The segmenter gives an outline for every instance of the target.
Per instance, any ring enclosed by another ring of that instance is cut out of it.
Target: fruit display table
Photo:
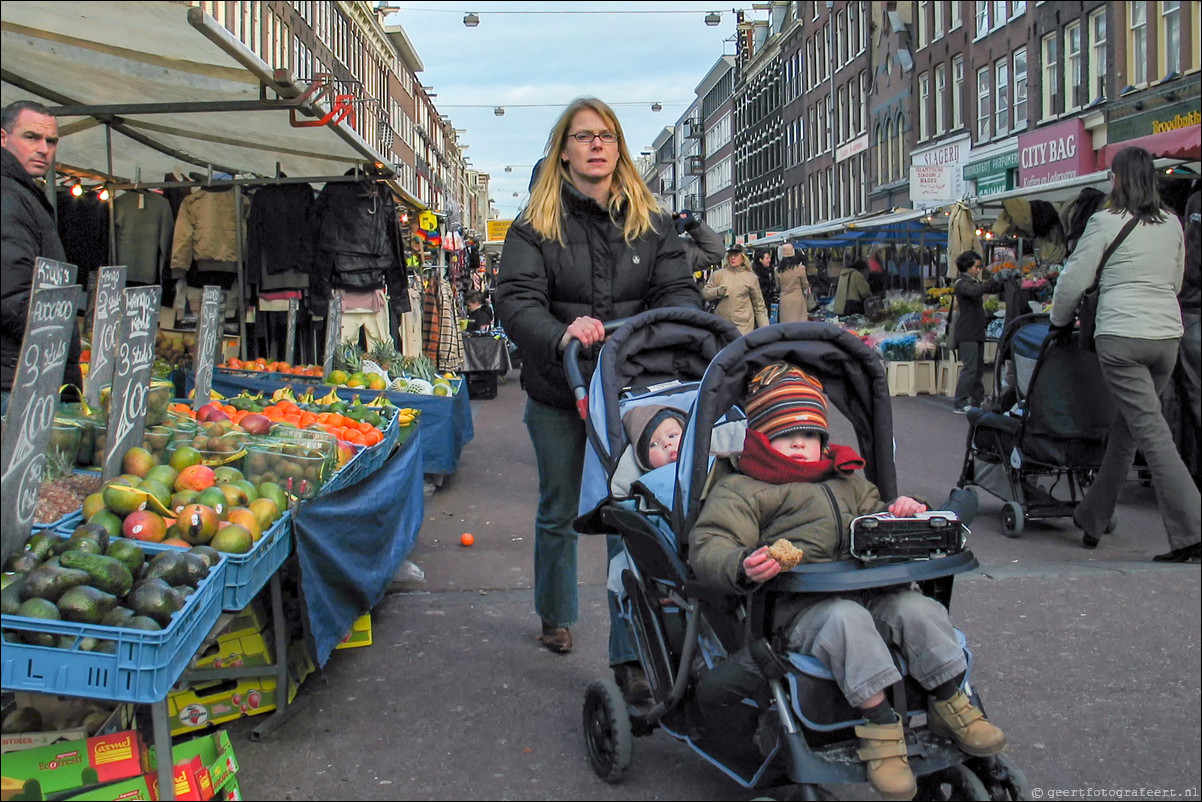
[[[440,396],[386,392],[382,394],[398,407],[410,407],[421,411],[421,471],[426,474],[443,475],[452,474],[457,470],[460,453],[474,435],[470,401],[463,382],[455,381],[455,393],[451,396]],[[298,397],[311,387],[314,395],[323,396],[333,389],[314,379],[283,374],[248,373],[217,368],[212,379],[212,390],[226,396],[234,396],[244,391],[268,394],[290,384]],[[377,391],[340,387],[336,389],[339,397],[350,402],[357,394],[365,403],[381,394]]]

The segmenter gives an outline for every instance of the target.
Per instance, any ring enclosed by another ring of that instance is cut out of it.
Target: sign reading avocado
[[[218,286],[204,286],[199,319],[197,345],[195,364],[193,409],[198,410],[209,401],[217,349],[223,321],[222,289]]]
[[[7,419],[0,448],[0,493],[5,501],[0,508],[0,564],[22,546],[30,532],[36,508],[40,484],[65,365],[82,290],[78,285],[40,289],[36,286],[31,294],[25,329],[7,409]]]
[[[89,366],[86,400],[90,406],[99,406],[101,386],[111,385],[118,332],[121,315],[127,270],[126,266],[105,266],[99,268],[94,295],[91,360]]]
[[[142,445],[144,432],[159,310],[161,288],[157,285],[126,288],[116,353],[101,479],[106,481],[120,474],[123,456],[129,448]]]
[[[326,322],[326,329],[325,348],[323,360],[323,378],[328,378],[334,367],[334,360],[341,341],[342,315],[342,299],[340,291],[332,291]]]

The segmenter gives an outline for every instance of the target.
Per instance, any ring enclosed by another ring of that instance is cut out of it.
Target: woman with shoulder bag
[[[781,323],[808,321],[809,304],[811,295],[806,266],[796,253],[793,245],[786,243],[782,248],[782,259],[776,269],[776,281],[779,287],[779,319]]]
[[[1051,321],[1054,330],[1069,331],[1081,297],[1097,279],[1099,289],[1094,342],[1099,363],[1118,412],[1110,431],[1103,461],[1087,493],[1074,511],[1074,521],[1082,530],[1082,546],[1095,549],[1113,512],[1138,448],[1146,457],[1171,550],[1152,559],[1162,562],[1199,562],[1202,551],[1202,500],[1174,444],[1170,428],[1162,413],[1158,395],[1172,376],[1183,328],[1177,297],[1184,273],[1184,236],[1179,220],[1163,208],[1156,185],[1156,173],[1150,153],[1131,146],[1118,153],[1112,165],[1113,188],[1103,209],[1092,216],[1059,278],[1054,294]],[[1111,247],[1132,220],[1137,222],[1117,247]],[[1102,265],[1107,249],[1112,252]]]

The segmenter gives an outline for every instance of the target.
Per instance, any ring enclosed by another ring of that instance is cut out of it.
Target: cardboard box
[[[240,802],[243,798],[238,781],[236,777],[231,777],[225,784],[218,789],[214,799],[226,802]]]
[[[168,714],[172,722],[171,735],[193,732],[212,725],[220,724],[246,716],[273,711],[276,707],[276,694],[277,682],[275,676],[261,676],[234,680],[219,681],[199,684],[195,683],[185,690],[173,692],[168,697]]]
[[[237,773],[239,766],[227,731],[221,730],[179,744],[173,747],[173,759],[177,762],[199,759],[208,772],[214,788],[221,788]]]
[[[350,630],[335,647],[335,649],[345,649],[369,646],[373,643],[371,617],[370,611],[354,621]]]
[[[66,798],[70,802],[78,801],[83,802],[104,802],[108,801],[121,802],[134,802],[138,801],[153,802],[159,800],[157,775],[148,774],[110,784],[99,786]]]
[[[77,698],[18,691],[15,695],[15,707],[34,707],[42,714],[46,727],[43,731],[6,734],[0,737],[0,754],[86,739],[90,735],[80,726],[68,726],[69,722],[78,721],[80,713],[79,706],[83,705],[84,709],[95,709],[102,706],[111,708],[107,720],[91,735],[100,736],[133,728],[134,706],[127,704],[105,705]]]
[[[197,653],[190,664],[189,669],[215,668],[213,669],[247,666],[270,666],[273,662],[265,637],[257,632],[236,636],[222,636],[214,643]]]
[[[9,753],[3,760],[3,799],[33,798],[92,785],[120,780],[146,773],[148,756],[139,734],[132,730]],[[24,796],[16,796],[17,789],[23,789]]]

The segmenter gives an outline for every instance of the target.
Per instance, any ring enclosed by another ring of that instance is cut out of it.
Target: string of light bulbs
[[[594,10],[491,10],[484,12],[484,16],[491,15],[684,15],[695,15],[703,13],[696,10],[672,9],[598,9]],[[380,7],[376,10],[385,13],[401,11],[463,14],[463,24],[469,28],[479,27],[481,21],[481,14],[477,12],[465,12],[449,9],[422,7],[402,7],[389,5]],[[717,27],[721,22],[722,11],[711,11],[704,14],[704,24],[710,27]],[[730,9],[729,13],[738,14],[741,9]]]

